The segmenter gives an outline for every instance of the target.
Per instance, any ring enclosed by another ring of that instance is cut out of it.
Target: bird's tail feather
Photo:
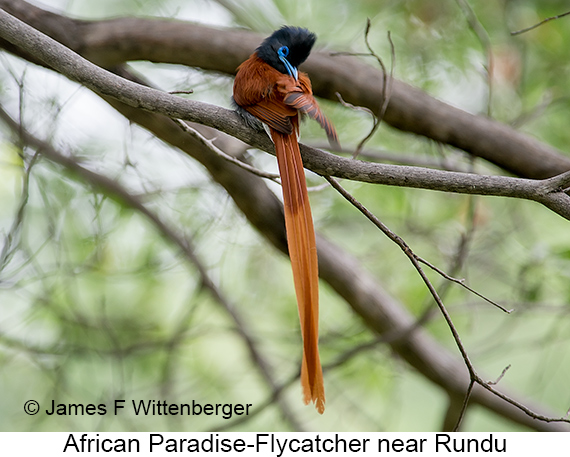
[[[296,133],[286,135],[271,129],[271,134],[275,146],[282,183],[288,248],[291,261],[303,339],[303,357],[301,369],[301,380],[305,405],[313,401],[318,412],[322,414],[325,408],[324,384],[318,348],[318,272],[316,242],[304,171]]]

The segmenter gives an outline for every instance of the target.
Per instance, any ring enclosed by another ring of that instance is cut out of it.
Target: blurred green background
[[[23,412],[24,401],[35,398],[43,408],[55,403],[107,403],[109,412],[114,399],[154,399],[177,403],[251,403],[262,410],[249,420],[232,426],[230,430],[292,430],[273,403],[261,408],[271,394],[252,364],[230,318],[202,288],[197,272],[142,216],[97,192],[47,159],[31,160],[34,151],[21,149],[3,124],[0,128],[0,431],[207,431],[232,424],[216,417],[137,417],[127,412],[118,416],[27,416]],[[508,33],[567,10],[568,1],[468,0],[486,34],[494,60],[494,76],[488,78],[489,47],[470,29],[463,3],[454,1],[304,0],[43,0],[53,11],[88,20],[124,15],[177,18],[218,26],[241,26],[266,34],[286,23],[308,27],[318,35],[317,47],[365,53],[363,36],[367,18],[371,19],[370,43],[389,66],[390,60],[389,30],[396,53],[395,77],[421,88],[437,98],[475,114],[489,115],[566,152],[570,143],[568,123],[570,60],[570,16],[515,38]],[[501,384],[564,415],[570,405],[570,243],[568,222],[537,204],[509,199],[474,197],[345,182],[345,187],[410,244],[417,254],[451,272],[462,242],[466,243],[461,268],[452,274],[467,278],[470,287],[516,311],[509,316],[454,285],[444,294],[446,304],[477,369],[496,378],[509,363],[511,367]],[[125,120],[94,94],[54,73],[0,53],[0,103],[36,135],[80,157],[89,168],[119,181],[166,221],[191,236],[201,260],[234,307],[249,322],[253,337],[283,383],[295,376],[301,359],[298,320],[289,262],[255,233],[227,196],[196,163]],[[322,416],[302,404],[298,380],[285,389],[285,398],[304,429],[326,431],[439,431],[447,405],[446,395],[379,344],[326,372],[327,412]],[[431,303],[428,291],[404,254],[329,188],[310,195],[317,230],[358,257],[387,290],[417,316]],[[321,355],[324,366],[374,337],[334,291],[321,283]],[[394,153],[413,161],[426,159],[486,174],[501,173],[495,167],[457,151],[382,125],[366,148]],[[232,79],[183,67],[136,62],[131,65],[164,91],[194,89],[193,98],[229,107]],[[321,106],[335,123],[344,147],[350,149],[371,129],[367,115],[324,101]],[[523,429],[479,408],[470,409],[463,430],[476,431],[506,431]],[[438,314],[425,327],[441,344],[457,351],[448,329]],[[324,135],[315,123],[303,124],[303,142],[322,142]],[[252,151],[256,167],[276,171],[273,156]],[[309,186],[323,184],[320,178],[310,175]],[[432,275],[435,285],[447,287],[441,279]]]

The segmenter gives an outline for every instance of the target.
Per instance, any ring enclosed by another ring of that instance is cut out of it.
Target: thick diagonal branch
[[[44,11],[22,0],[0,0],[1,7],[83,55],[92,61],[106,67],[132,60],[144,60],[185,65],[232,75],[239,64],[246,59],[263,38],[258,35],[244,30],[216,29],[181,21],[133,18],[121,18],[99,21],[84,21],[67,18]],[[457,147],[491,162],[516,175],[536,179],[550,177],[570,170],[570,157],[543,143],[510,127],[483,116],[473,115],[442,102],[416,88],[394,79],[389,103],[383,121],[401,130],[425,136],[439,142]],[[310,74],[315,95],[337,101],[337,92],[349,103],[377,110],[383,101],[382,72],[354,57],[346,56],[331,56],[330,51],[313,52],[302,68]]]
[[[127,105],[168,116],[202,124],[222,131],[265,151],[273,152],[273,144],[264,133],[251,130],[234,111],[200,102],[186,100],[161,91],[126,80],[88,61],[66,47],[4,12],[0,10],[0,36],[69,78],[82,84],[102,96],[109,96]],[[305,166],[319,174],[373,183],[412,187],[452,192],[521,198],[538,201],[564,217],[570,220],[570,197],[559,187],[551,183],[560,181],[536,181],[497,176],[482,176],[471,174],[365,162],[336,156],[307,146],[301,146]]]

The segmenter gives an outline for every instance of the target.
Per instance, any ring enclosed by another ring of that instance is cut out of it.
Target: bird
[[[313,95],[311,83],[307,74],[297,69],[307,59],[316,40],[316,35],[305,28],[289,26],[283,26],[264,40],[250,57],[238,67],[233,86],[233,98],[238,112],[250,126],[266,128],[274,144],[282,186],[285,222],[288,250],[291,263],[303,343],[303,353],[301,365],[301,382],[304,404],[313,403],[318,413],[323,414],[325,409],[325,398],[324,383],[318,345],[319,298],[318,293],[318,261],[315,235],[299,142],[299,118],[305,115],[317,121],[325,131],[332,147],[339,148],[338,136],[333,124],[325,117]]]

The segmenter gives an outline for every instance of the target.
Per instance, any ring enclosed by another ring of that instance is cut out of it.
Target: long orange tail
[[[295,130],[291,135],[286,135],[270,129],[275,146],[282,183],[287,237],[300,319],[303,342],[303,355],[301,371],[301,381],[305,405],[313,401],[318,412],[322,414],[325,408],[325,398],[323,377],[318,348],[318,271],[316,242],[303,165]],[[296,131],[299,126],[295,123]]]

